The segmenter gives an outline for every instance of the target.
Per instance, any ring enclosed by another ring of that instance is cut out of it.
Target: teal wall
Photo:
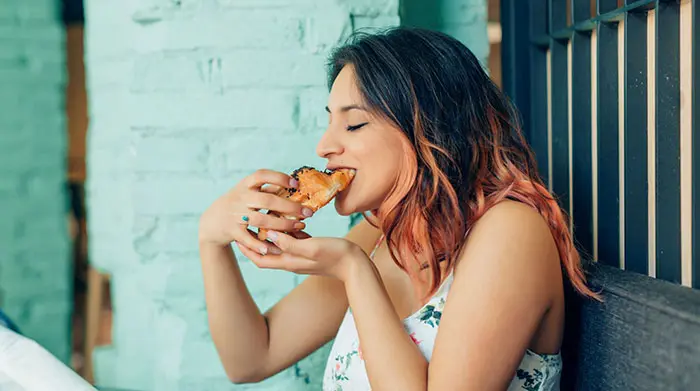
[[[313,153],[327,121],[323,108],[326,102],[324,62],[329,49],[355,27],[399,25],[399,0],[201,0],[126,2],[86,1],[86,40],[90,125],[88,141],[88,170],[87,195],[91,262],[111,276],[115,311],[113,345],[96,351],[96,376],[99,384],[140,390],[319,390],[328,347],[269,380],[254,386],[233,386],[227,381],[207,329],[201,273],[197,253],[197,224],[200,213],[217,197],[260,166],[287,172],[303,164],[323,166],[325,162]],[[238,254],[250,290],[263,311],[270,307],[303,279],[287,272],[260,270]],[[326,208],[315,216],[308,231],[313,235],[344,235],[350,220],[336,215],[333,208]],[[484,17],[481,26],[470,39],[485,40],[486,29]]]
[[[64,86],[66,81],[63,28],[59,19],[58,1],[50,0],[4,0],[0,6],[0,307],[14,319],[23,332],[44,346],[64,362],[68,362],[70,355],[70,328],[72,272],[69,254],[68,224],[64,181],[66,176],[66,121],[64,109]]]
[[[480,60],[484,67],[488,64],[489,46],[486,27],[487,17],[487,0],[402,0],[400,9],[401,25],[421,27],[441,31],[458,39],[470,48]]]

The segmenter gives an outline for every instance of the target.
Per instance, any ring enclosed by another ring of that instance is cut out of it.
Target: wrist
[[[366,281],[368,277],[376,277],[377,273],[378,273],[374,264],[362,249],[358,246],[354,246],[348,255],[348,259],[346,262],[345,274],[343,279],[346,284],[351,285],[358,281]]]
[[[229,249],[232,251],[230,243],[228,244],[224,244],[210,240],[205,239],[203,238],[199,238],[199,246],[200,252],[220,252],[225,251]]]

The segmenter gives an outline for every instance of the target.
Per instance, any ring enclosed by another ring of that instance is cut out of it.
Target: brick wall
[[[27,335],[36,340],[63,361],[68,362],[70,355],[70,327],[72,270],[70,261],[65,191],[66,153],[66,134],[63,87],[65,83],[64,29],[59,19],[58,2],[53,0],[16,0],[2,2],[0,9],[0,305]]]
[[[486,25],[487,17],[487,0],[402,0],[400,9],[401,23],[405,25],[433,29],[446,33],[458,39],[473,51],[485,68],[488,64],[489,48]]]
[[[324,61],[328,50],[354,27],[398,25],[398,0],[348,0],[344,1],[294,0],[156,0],[148,2],[86,2],[86,52],[90,114],[87,189],[91,262],[111,275],[115,310],[113,346],[96,350],[96,377],[99,384],[141,390],[231,390],[218,359],[207,328],[202,281],[197,252],[197,224],[200,213],[213,200],[259,166],[288,172],[302,164],[324,166],[313,150],[326,122],[326,96]],[[244,259],[240,265],[257,302],[264,311],[300,282],[301,277],[278,271],[262,271]],[[327,351],[321,351],[254,389],[318,390]],[[331,207],[315,216],[309,230],[311,234],[344,235],[349,219],[336,216]]]

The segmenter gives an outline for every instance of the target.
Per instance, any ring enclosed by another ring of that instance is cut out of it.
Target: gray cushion
[[[700,291],[601,264],[590,267],[592,286],[603,292],[604,303],[579,298],[567,287],[567,328],[563,346],[564,368],[562,390],[650,390],[700,390]]]

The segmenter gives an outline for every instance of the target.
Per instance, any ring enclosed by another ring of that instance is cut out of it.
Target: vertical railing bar
[[[597,14],[599,15],[616,10],[618,8],[617,5],[617,0],[597,0]]]
[[[568,164],[569,160],[568,145],[568,122],[567,53],[567,41],[552,40],[551,51],[551,107],[552,141],[552,159],[551,163],[553,171],[552,184],[553,191],[558,198],[560,205],[568,215],[569,211],[569,171]]]
[[[583,256],[589,259],[593,257],[593,214],[592,163],[591,133],[592,129],[591,112],[591,35],[587,33],[575,32],[572,39],[572,88],[573,92],[571,104],[572,108],[573,174],[573,198],[574,206],[572,211],[575,237]]]
[[[572,18],[573,24],[579,23],[587,20],[591,18],[590,7],[590,0],[570,0],[571,2]]]
[[[619,164],[618,90],[619,86],[618,73],[618,36],[616,24],[608,23],[601,23],[597,30],[598,57],[597,74],[598,86],[597,90],[598,100],[598,188],[598,247],[600,260],[604,263],[619,267],[620,248],[619,237]]]
[[[618,23],[617,29],[618,57],[617,61],[618,81],[618,152],[618,171],[619,195],[618,204],[619,212],[618,216],[619,250],[619,263],[621,268],[625,269],[626,265],[625,260],[625,249],[626,241],[624,224],[625,212],[625,178],[625,131],[624,114],[625,78],[624,55],[625,44],[624,40],[625,28],[624,19]]]
[[[523,34],[522,31],[530,31],[529,8],[527,3],[514,0],[501,0],[501,22],[503,33],[502,48],[503,90],[508,96],[517,108],[522,120],[522,130],[527,140],[531,140],[530,132],[531,126],[529,118],[530,114],[529,106],[531,101],[530,92],[530,63],[529,58],[532,45],[527,34]]]
[[[529,43],[529,57],[531,77],[530,92],[531,101],[529,106],[530,116],[529,133],[532,147],[536,155],[539,174],[545,185],[549,186],[548,126],[547,85],[547,49]],[[533,0],[528,3],[529,33],[531,38],[546,33],[547,28],[547,19],[545,11],[547,4],[547,0]]]
[[[677,283],[681,283],[680,198],[680,95],[679,81],[680,67],[679,63],[680,51],[680,5],[672,2],[658,4],[656,15],[656,51],[655,55],[656,71],[655,77],[656,83],[656,200],[656,240],[657,278]]]
[[[692,1],[692,32],[691,36],[692,56],[692,128],[693,126],[692,135],[693,151],[692,155],[693,195],[693,223],[693,239],[692,244],[693,250],[692,273],[692,286],[700,290],[700,6],[698,0]]]
[[[656,80],[656,8],[655,8],[647,14],[647,116],[647,171],[648,177],[647,182],[648,190],[647,194],[648,198],[647,204],[648,224],[647,228],[648,232],[648,275],[655,278],[657,269],[656,264],[656,222],[657,218],[656,203],[656,133]]]
[[[625,124],[624,128],[625,136],[624,156],[625,162],[625,208],[627,212],[624,217],[625,237],[624,251],[625,255],[625,269],[644,274],[648,274],[648,211],[647,131],[647,14],[629,13],[625,15],[625,57],[624,61],[625,71],[625,97],[624,112]]]
[[[692,113],[692,45],[691,41],[692,33],[692,5],[689,1],[680,3],[679,16],[679,79],[680,101],[681,102],[679,115],[680,145],[679,143],[680,163],[680,209],[681,225],[680,229],[681,241],[681,285],[692,286],[692,236],[693,232],[692,221]]]
[[[567,13],[566,0],[548,0],[549,4],[548,11],[549,9],[549,33],[561,30],[567,27],[566,19],[567,17]]]

